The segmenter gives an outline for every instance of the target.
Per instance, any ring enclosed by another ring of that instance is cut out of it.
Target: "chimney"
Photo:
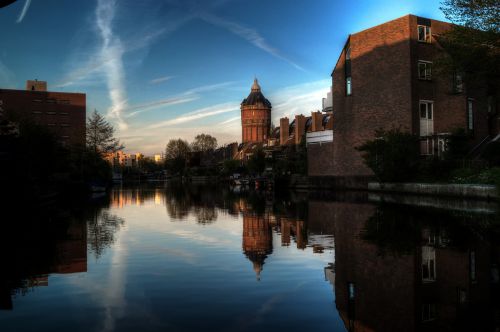
[[[323,116],[321,112],[320,111],[316,111],[311,113],[312,120],[312,124],[311,128],[312,132],[323,130],[322,123]]]
[[[289,119],[286,117],[280,119],[280,145],[283,145],[287,140],[289,136]]]
[[[295,118],[295,144],[299,144],[301,141],[302,137],[305,133],[305,129],[306,117],[302,115],[296,115]]]
[[[34,80],[27,80],[26,85],[26,90],[35,91],[47,91],[47,82],[45,81],[39,81],[36,79]]]

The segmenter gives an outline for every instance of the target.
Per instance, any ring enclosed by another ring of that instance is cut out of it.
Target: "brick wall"
[[[334,119],[333,123],[334,137],[334,155],[333,176],[368,176],[373,173],[364,165],[360,153],[354,148],[361,145],[366,141],[374,138],[374,131],[379,128],[400,127],[404,130],[411,130],[412,125],[411,104],[411,79],[409,75],[410,67],[409,16],[400,18],[358,33],[351,35],[348,41],[351,48],[351,61],[352,95],[346,97],[345,80],[345,51],[343,51],[332,75],[333,81],[333,99]]]
[[[0,89],[0,99],[3,103],[2,108],[9,114],[15,118],[25,120],[33,121],[38,124],[45,126],[54,133],[64,143],[68,143],[72,145],[85,145],[86,113],[86,95],[79,93],[71,93],[17,90],[12,90]]]

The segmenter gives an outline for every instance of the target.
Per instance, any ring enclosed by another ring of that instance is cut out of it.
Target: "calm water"
[[[496,204],[426,200],[425,205],[446,206],[451,209],[417,208],[407,204],[380,203],[381,198],[364,194],[336,195],[320,195],[290,194],[283,197],[264,193],[232,191],[228,188],[169,186],[165,188],[121,188],[85,204],[68,204],[63,208],[19,209],[19,218],[8,221],[2,232],[0,243],[3,267],[0,279],[0,331],[335,331],[494,331],[500,327],[499,281],[500,231]]]

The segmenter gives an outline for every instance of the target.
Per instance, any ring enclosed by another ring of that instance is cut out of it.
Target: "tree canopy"
[[[211,135],[202,133],[202,134],[197,135],[191,145],[192,150],[196,152],[204,152],[214,150],[217,148],[217,139]]]
[[[87,119],[86,132],[86,142],[87,148],[91,150],[95,153],[104,154],[117,151],[123,149],[124,147],[119,140],[114,137],[114,133],[115,129],[110,123],[105,120],[103,116],[98,113],[95,109],[91,116]]]
[[[439,37],[439,42],[444,48],[449,56],[448,68],[463,73],[467,85],[487,87],[490,94],[495,94],[499,87],[500,63],[500,7],[497,0],[444,0],[441,9],[449,20],[456,24],[449,32]]]

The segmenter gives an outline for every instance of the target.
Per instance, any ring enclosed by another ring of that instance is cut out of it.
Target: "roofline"
[[[50,93],[67,94],[86,95],[86,93],[80,92],[72,92],[54,91],[42,91],[32,90],[14,89],[10,89],[0,88],[0,92],[5,91],[25,92],[34,93]]]
[[[342,54],[342,53],[345,48],[345,47],[350,40],[351,36],[352,36],[365,32],[383,25],[391,22],[399,20],[406,17],[418,17],[426,19],[437,22],[453,25],[453,23],[438,20],[424,17],[415,15],[413,14],[407,14],[396,18],[379,24],[353,33],[349,34],[346,42],[343,47],[338,59],[332,71],[331,76],[333,76],[333,74]]]

